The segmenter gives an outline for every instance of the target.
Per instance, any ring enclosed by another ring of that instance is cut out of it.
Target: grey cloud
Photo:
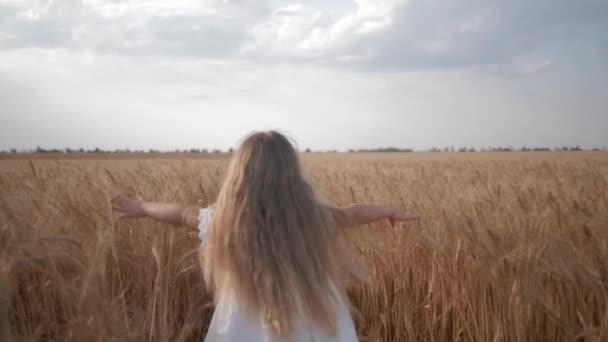
[[[465,1],[417,0],[401,8],[395,16],[393,25],[384,32],[368,37],[352,47],[350,53],[367,56],[361,65],[371,68],[449,68],[504,64],[508,64],[515,58],[555,44],[567,44],[573,40],[582,40],[590,44],[604,44],[608,41],[605,34],[608,30],[608,4],[604,1],[591,0],[587,1],[547,0],[525,1],[521,0],[507,1]]]

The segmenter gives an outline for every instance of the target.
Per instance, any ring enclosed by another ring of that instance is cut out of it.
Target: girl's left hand
[[[391,226],[395,226],[397,222],[412,221],[418,220],[420,218],[419,217],[413,214],[398,212],[396,212],[391,215],[389,219]]]
[[[111,199],[112,210],[119,212],[118,217],[121,218],[140,218],[146,216],[143,207],[143,201],[129,198],[123,195],[118,195]]]

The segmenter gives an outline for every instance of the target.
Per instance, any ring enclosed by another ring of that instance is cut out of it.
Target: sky
[[[236,147],[243,136],[253,130],[277,129],[293,137],[300,148],[347,150],[353,148],[398,147],[424,150],[434,147],[541,146],[608,147],[608,0],[334,0],[330,1],[238,0],[0,0],[0,150],[36,148],[171,149]]]

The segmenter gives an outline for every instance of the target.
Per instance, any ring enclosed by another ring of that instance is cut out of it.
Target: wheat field
[[[386,222],[353,229],[354,240],[368,265],[369,279],[349,290],[358,331],[361,341],[607,341],[608,333],[608,153],[579,153],[373,154],[309,154],[302,156],[308,177],[322,195],[340,206],[360,201],[387,204],[420,215],[420,222],[392,227]],[[215,200],[228,160],[171,157],[148,159],[0,160],[0,341],[201,341],[213,311],[210,295],[206,293],[198,262],[198,243],[196,231],[155,223],[150,220],[114,221],[108,202],[113,194],[125,193],[149,199],[207,205]]]

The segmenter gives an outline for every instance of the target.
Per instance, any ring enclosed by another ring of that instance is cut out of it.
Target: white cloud
[[[275,14],[284,15],[296,14],[304,9],[304,6],[301,4],[292,4],[285,7],[283,7],[279,8],[274,11]]]
[[[246,37],[246,28],[269,10],[263,2],[249,1],[240,1],[236,3],[230,1],[212,0],[205,1],[179,0],[166,1],[156,0],[128,1],[89,1],[63,0],[61,1],[28,1],[12,3],[0,2],[0,32],[2,36],[13,36],[18,39],[0,41],[0,49],[16,49],[30,47],[36,47],[56,49],[89,50],[104,53],[187,55],[198,57],[225,58],[234,55]]]
[[[340,60],[345,56],[344,51],[357,42],[363,36],[381,31],[392,24],[392,18],[396,9],[404,5],[404,1],[386,0],[357,0],[355,10],[342,16],[334,21],[329,20],[327,15],[319,9],[297,5],[292,5],[279,9],[251,29],[252,41],[247,44],[243,51],[245,55],[257,55],[270,56],[274,58],[287,58],[304,59],[309,58],[336,59]]]
[[[17,17],[20,18],[27,20],[35,21],[39,19],[40,19],[41,13],[39,10],[31,9],[30,9],[19,13],[17,13]]]

